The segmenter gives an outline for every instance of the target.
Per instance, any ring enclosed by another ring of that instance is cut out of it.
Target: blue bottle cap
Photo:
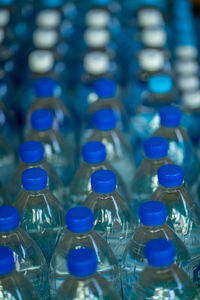
[[[112,193],[116,188],[116,177],[115,173],[109,170],[98,170],[93,173],[91,177],[91,182],[92,190],[96,192],[97,193],[105,194],[108,193]]]
[[[0,276],[2,276],[11,273],[15,268],[15,264],[13,251],[9,248],[4,246],[0,246]]]
[[[103,143],[102,143],[98,141],[92,141],[85,144],[82,149],[82,153],[84,161],[88,163],[89,164],[95,164],[100,163],[104,161],[105,161],[106,157],[106,149]]]
[[[23,162],[28,164],[35,163],[42,161],[44,156],[44,150],[43,146],[40,142],[36,141],[28,141],[21,144],[20,149],[20,157]]]
[[[116,96],[117,86],[114,80],[107,78],[103,78],[96,80],[94,83],[94,89],[97,94],[99,98],[107,99],[108,98],[112,98]]]
[[[47,174],[45,170],[40,168],[29,168],[22,173],[22,184],[24,189],[31,191],[37,191],[41,190],[45,188],[47,184]]]
[[[40,131],[45,131],[51,129],[53,124],[54,117],[53,113],[49,110],[45,109],[41,109],[34,111],[31,115],[31,124],[33,128],[34,129]]]
[[[167,127],[171,127],[171,128],[179,126],[181,121],[182,116],[182,112],[181,111],[178,107],[174,106],[164,106],[160,111],[160,121],[161,125]]]
[[[66,214],[66,225],[69,231],[73,232],[78,233],[86,232],[91,230],[93,226],[94,219],[92,211],[88,208],[79,206],[81,207],[75,207],[69,210]]]
[[[155,75],[151,76],[148,82],[148,88],[151,93],[159,94],[163,94],[168,93],[172,90],[173,83],[172,85],[172,80],[169,76],[165,75],[157,74],[159,75]]]
[[[67,263],[70,274],[76,277],[87,277],[92,275],[96,272],[97,268],[97,257],[95,251],[92,249],[88,248],[84,248],[74,249],[70,251],[68,255],[67,256]]]
[[[165,267],[170,265],[173,264],[175,257],[175,250],[174,246],[172,242],[166,239],[155,239],[150,241],[146,244],[145,251],[145,255],[148,261],[149,265],[156,267]]]
[[[19,226],[19,215],[18,211],[15,207],[7,205],[0,207],[0,231],[2,232],[11,231],[15,229]]]
[[[140,205],[139,210],[139,218],[142,224],[143,224],[146,226],[158,226],[164,224],[166,221],[167,214],[165,205],[161,202],[157,201],[147,201]]]
[[[158,170],[158,178],[159,184],[165,187],[177,187],[183,184],[184,176],[183,170],[180,166],[172,164],[166,164],[168,165],[161,166]]]
[[[49,78],[41,78],[37,80],[36,80],[34,84],[34,89],[35,95],[39,98],[45,98],[52,97],[54,95],[55,87],[56,87],[56,83],[53,79]]]
[[[146,156],[152,159],[158,159],[166,156],[168,152],[168,143],[166,139],[162,137],[152,137],[148,139],[144,142],[144,151]]]
[[[104,131],[108,131],[113,129],[116,128],[117,122],[117,116],[115,112],[111,109],[100,109],[94,113],[94,125],[96,129]]]

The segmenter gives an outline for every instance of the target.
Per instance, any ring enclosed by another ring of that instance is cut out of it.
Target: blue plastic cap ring
[[[48,8],[60,8],[64,3],[64,1],[62,0],[42,0],[42,5],[43,5]]]
[[[109,170],[98,170],[93,173],[91,177],[91,182],[92,190],[98,193],[102,194],[111,193],[116,189],[116,185],[117,181],[115,173]]]
[[[139,218],[142,224],[143,224],[146,226],[158,226],[164,224],[166,221],[167,214],[165,205],[161,202],[157,201],[147,201],[140,205],[139,210]]]
[[[97,268],[97,258],[96,254],[94,250],[89,248],[80,248],[78,249],[74,249],[70,251],[67,257],[67,263],[70,274],[76,277],[86,277],[90,276],[96,272]]]
[[[43,146],[40,142],[36,141],[26,141],[28,142],[24,142],[20,147],[20,157],[23,162],[28,164],[35,163],[42,161],[44,156],[44,150]]]
[[[144,142],[144,151],[146,156],[152,159],[159,159],[166,156],[168,152],[168,143],[166,139],[162,137],[152,137],[148,139]]]
[[[66,225],[69,231],[77,233],[86,232],[91,230],[93,226],[94,219],[92,211],[88,208],[79,206],[81,207],[75,207],[69,210],[66,214]]]
[[[108,131],[116,128],[117,122],[117,116],[115,112],[111,109],[100,109],[94,113],[94,127],[99,130],[106,131]]]
[[[35,94],[38,98],[45,98],[52,97],[54,95],[55,87],[56,87],[56,83],[53,79],[49,78],[41,78],[37,80],[36,80],[34,84],[34,88]]]
[[[172,80],[169,76],[165,75],[157,74],[159,75],[155,75],[151,76],[148,82],[148,89],[151,93],[160,94],[164,94],[169,93],[172,89],[173,85]]]
[[[29,168],[22,173],[22,184],[24,189],[31,191],[37,191],[41,190],[45,188],[47,184],[47,174],[45,170],[40,168]]]
[[[45,131],[51,129],[53,124],[54,117],[53,113],[49,110],[45,109],[35,110],[31,115],[31,124],[33,128],[34,129],[40,131]]]
[[[183,184],[184,176],[183,170],[180,166],[173,164],[166,164],[168,165],[161,166],[158,170],[158,178],[159,184],[165,187],[169,187],[169,188],[173,187],[177,187]]]
[[[17,208],[16,208],[12,206],[6,205],[0,207],[0,231],[3,232],[11,231],[15,229],[19,226],[19,214]]]
[[[148,261],[149,265],[156,267],[165,267],[170,265],[174,263],[175,255],[175,250],[174,246],[172,242],[166,239],[155,239],[150,241],[146,244],[145,251],[145,255]]]
[[[0,276],[2,276],[11,273],[15,268],[15,264],[13,251],[9,248],[4,246],[0,246]]]
[[[104,161],[105,161],[106,157],[106,149],[104,144],[98,141],[92,141],[85,144],[82,149],[82,153],[84,161],[88,163],[89,164],[95,164],[100,163]]]
[[[171,127],[171,128],[179,126],[181,121],[182,113],[180,109],[178,107],[174,106],[164,106],[160,111],[160,121],[161,125],[167,127]]]
[[[107,78],[103,78],[96,80],[94,83],[94,89],[97,94],[99,98],[103,99],[112,98],[116,96],[117,86],[114,80]]]

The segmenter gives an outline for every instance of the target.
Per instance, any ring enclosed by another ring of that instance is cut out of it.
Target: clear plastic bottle
[[[54,127],[58,129],[65,139],[69,144],[75,146],[75,134],[74,121],[72,117],[71,113],[63,101],[59,97],[59,90],[57,93],[57,85],[56,81],[51,78],[41,78],[35,81],[34,86],[35,99],[29,109],[27,115],[27,122],[26,127],[27,132],[30,122],[31,115],[35,110],[42,109],[47,109],[51,110],[54,114],[54,116],[56,123]]]
[[[118,117],[119,122],[117,123],[118,128],[123,132],[124,136],[125,134],[130,141],[129,133],[130,135],[129,128],[129,121],[128,116],[123,106],[122,102],[120,102],[117,93],[117,85],[115,81],[111,79],[107,78],[100,78],[102,79],[97,79],[94,83],[94,91],[97,96],[97,100],[90,104],[90,105],[86,114],[85,121],[86,124],[84,130],[83,134],[87,137],[90,133],[93,127],[93,114],[97,111],[103,108],[109,108],[113,110],[114,110]],[[84,141],[84,138],[80,138],[83,139]]]
[[[126,246],[131,238],[133,233],[135,229],[135,221],[127,204],[119,195],[116,191],[116,175],[112,171],[108,170],[98,170],[92,174],[91,179],[91,183],[93,192],[89,194],[89,195],[84,203],[84,205],[92,210],[94,215],[94,229],[107,241],[114,253],[117,259],[121,260],[124,251]]]
[[[67,257],[67,263],[70,274],[67,277],[64,283],[58,291],[56,295],[53,299],[60,300],[66,300],[86,298],[92,299],[113,300],[119,300],[120,298],[114,290],[102,276],[98,274],[97,269],[98,260],[95,251],[92,249],[85,247],[86,248],[74,249],[70,251]]]
[[[155,239],[148,242],[145,248],[145,255],[149,264],[141,274],[138,280],[134,285],[133,290],[129,299],[132,300],[136,299],[141,300],[159,299],[162,300],[166,299],[173,300],[171,299],[184,300],[199,300],[200,297],[195,287],[192,282],[183,270],[182,270],[174,263],[175,259],[175,250],[174,246],[172,242],[165,239]]]
[[[2,246],[0,246],[0,277],[1,295],[2,299],[14,299],[18,300],[25,299],[42,300],[38,294],[34,289],[31,283],[19,272],[15,271],[15,267],[14,254],[10,248]]]
[[[48,263],[49,263],[53,252],[61,235],[64,224],[64,211],[57,200],[46,187],[47,185],[47,175],[44,169],[36,168],[31,168],[26,170],[22,174],[22,184],[23,188],[18,196],[16,200],[15,205],[19,212],[20,216],[21,227],[34,239],[39,246],[43,253]]]
[[[199,252],[200,242],[199,236],[200,228],[200,210],[184,186],[184,180],[183,171],[181,167],[176,165],[169,165],[164,166],[160,167],[158,171],[158,175],[159,187],[152,196],[152,200],[158,200],[162,202],[166,205],[168,218],[168,223],[173,229],[178,236],[185,244],[189,252],[191,257],[190,266],[188,269],[188,273],[198,287],[200,286],[199,270],[200,266],[200,256]]]
[[[152,137],[145,141],[144,146],[144,151],[146,156],[137,170],[131,186],[131,197],[130,195],[131,200],[130,205],[132,209],[134,215],[138,220],[138,211],[140,204],[144,202],[149,200],[152,194],[158,186],[158,179],[157,172],[160,166],[171,163],[171,160],[167,157],[168,149],[168,143],[164,138],[160,137]]]
[[[114,70],[113,70],[111,61],[109,57],[108,53],[101,51],[92,51],[85,54],[83,61],[83,67],[80,66],[75,69],[77,72],[76,87],[73,94],[72,107],[76,116],[78,120],[82,119],[87,111],[88,107],[97,97],[94,91],[93,85],[94,81],[100,78],[112,78],[114,74],[117,74],[117,71],[114,67]]]
[[[181,267],[186,267],[189,262],[190,257],[188,251],[185,246],[183,242],[179,239],[172,229],[168,226],[166,222],[167,214],[166,208],[164,204],[158,201],[148,201],[140,205],[139,210],[139,218],[140,222],[132,238],[126,248],[123,255],[121,271],[123,294],[124,299],[128,299],[134,283],[138,278],[146,266],[146,260],[144,250],[145,246],[147,242],[153,239],[160,238],[164,238],[173,242],[176,250],[176,256],[175,260],[177,264]]]
[[[51,296],[55,296],[56,292],[64,282],[66,278],[69,274],[68,268],[66,264],[66,257],[71,249],[78,249],[82,247],[87,247],[92,248],[95,252],[97,256],[98,262],[97,272],[103,276],[106,279],[120,292],[120,281],[118,265],[117,261],[111,249],[103,238],[97,234],[93,227],[94,218],[92,212],[88,207],[76,207],[69,210],[66,215],[66,223],[67,229],[64,235],[60,241],[53,255],[50,263],[49,274],[49,283]]]
[[[52,111],[45,109],[41,109],[33,112],[31,116],[31,120],[32,130],[27,137],[27,140],[34,140],[42,142],[44,149],[44,156],[47,161],[53,168],[57,173],[60,178],[64,184],[66,188],[69,184],[73,173],[74,165],[74,159],[72,151],[72,146],[68,145],[61,135],[56,131],[53,128],[54,117]]]
[[[126,184],[129,190],[135,171],[135,165],[130,145],[126,139],[123,135],[117,128],[117,115],[112,109],[108,109],[104,108],[106,109],[101,109],[94,113],[94,125],[95,129],[89,138],[90,141],[94,140],[101,141],[106,147],[107,159],[113,167],[120,174],[122,178],[126,178]]]
[[[39,247],[25,231],[19,227],[19,214],[16,208],[12,206],[2,206],[0,209],[0,242],[1,246],[6,246],[12,249],[15,256],[16,271],[20,272],[26,277],[27,277],[39,294],[46,300],[48,287],[47,274],[47,266],[46,261]]]
[[[91,176],[95,171],[100,170],[106,169],[113,170],[117,176],[117,190],[124,199],[128,199],[128,193],[125,184],[118,173],[114,170],[110,163],[106,161],[106,149],[103,143],[97,141],[93,141],[85,144],[82,149],[82,153],[83,161],[74,176],[71,183],[70,187],[69,196],[69,200],[68,202],[71,207],[79,205],[83,203],[89,194],[92,190],[91,185]]]
[[[172,103],[174,100],[174,92],[172,80],[170,76],[166,74],[160,73],[150,77],[147,84],[147,89],[144,93],[142,97],[141,102],[136,109],[135,113],[130,116],[132,140],[133,151],[136,163],[138,166],[142,160],[142,155],[143,145],[144,141],[152,135],[155,130],[159,128],[159,111],[162,107]],[[132,98],[132,101],[135,101],[135,98]]]
[[[172,161],[179,165],[183,167],[184,173],[188,183],[191,185],[195,183],[198,173],[198,167],[197,158],[190,140],[187,134],[180,124],[182,115],[181,111],[178,107],[172,106],[165,106],[160,111],[160,128],[157,129],[153,135],[156,136],[161,136],[167,139],[169,144],[169,150],[168,154]]]
[[[13,203],[21,190],[21,178],[23,171],[29,168],[38,167],[43,169],[47,172],[48,178],[48,185],[49,189],[55,196],[63,207],[65,207],[66,196],[65,189],[60,179],[49,164],[44,160],[44,150],[43,146],[40,142],[36,141],[28,141],[21,144],[20,149],[20,162],[18,166],[14,172],[8,185],[6,191],[9,199],[9,203]]]

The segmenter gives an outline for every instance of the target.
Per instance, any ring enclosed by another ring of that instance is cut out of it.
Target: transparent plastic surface
[[[69,275],[65,281],[63,285],[58,291],[56,295],[53,299],[60,300],[86,299],[115,300],[119,300],[120,298],[116,292],[112,289],[106,280],[97,273],[95,273],[95,274],[89,277],[83,278],[76,278],[72,276]]]
[[[14,253],[16,267],[16,271],[20,272],[26,277],[27,277],[37,291],[43,298],[47,297],[48,293],[47,268],[46,261],[40,249],[36,243],[30,237],[24,230],[18,227],[15,230],[6,232],[0,232],[0,243],[2,246],[6,246],[12,249]]]
[[[55,197],[46,189],[39,191],[32,192],[23,189],[18,196],[16,201],[14,204],[18,210],[20,215],[20,221],[21,226],[36,242],[39,246],[43,253],[48,263],[59,240],[64,224],[64,211],[60,205]]]
[[[49,283],[51,296],[55,296],[57,290],[64,282],[66,278],[69,274],[69,271],[66,262],[66,257],[70,250],[75,249],[82,247],[88,247],[94,249],[97,256],[98,261],[98,265],[97,272],[101,274],[105,278],[119,291],[121,287],[120,282],[118,264],[116,259],[111,249],[103,238],[97,234],[95,230],[90,231],[82,233],[74,233],[66,230],[64,235],[60,241],[53,255],[50,263],[49,274]]]
[[[89,208],[93,211],[94,217],[94,229],[107,241],[116,257],[119,260],[121,260],[123,254],[126,246],[131,238],[135,229],[135,220],[132,215],[130,209],[124,200],[120,197],[118,193],[114,191],[113,193],[107,194],[100,194],[94,192],[90,193],[83,205]]]
[[[172,163],[170,159],[168,157],[164,157],[159,159],[155,159],[145,158],[141,164],[138,168],[133,179],[131,187],[131,200],[130,205],[132,209],[134,215],[138,220],[138,211],[140,204],[146,201],[150,200],[150,198],[153,192],[157,189],[158,185],[158,179],[157,172],[159,168],[163,165]]]
[[[144,253],[144,249],[147,242],[153,239],[161,238],[165,238],[173,242],[175,247],[176,252],[176,256],[175,260],[178,265],[183,268],[187,266],[189,262],[190,257],[188,251],[183,243],[169,226],[165,223],[161,225],[157,226],[145,226],[141,222],[133,236],[126,248],[123,257],[122,262],[121,277],[122,281],[123,295],[124,299],[127,299],[131,292],[133,285],[139,277],[146,266],[147,262]]]

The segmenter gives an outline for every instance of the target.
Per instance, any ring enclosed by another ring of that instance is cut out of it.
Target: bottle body
[[[83,233],[73,233],[69,231],[65,231],[65,234],[60,241],[52,257],[50,265],[49,274],[49,278],[50,292],[52,297],[56,295],[57,290],[62,286],[65,280],[69,274],[69,270],[66,264],[66,257],[70,250],[82,247],[88,247],[94,249],[98,258],[98,266],[97,271],[108,281],[109,281],[116,290],[120,291],[121,285],[120,287],[119,271],[117,261],[112,251],[106,242],[93,230]]]
[[[43,144],[44,148],[44,154],[45,158],[55,171],[66,187],[69,185],[73,172],[74,166],[74,159],[71,147],[68,145],[66,143],[63,139],[58,133],[53,130],[42,131],[38,131],[32,130],[27,138],[27,140],[35,140],[39,141]]]
[[[146,201],[150,200],[150,198],[153,192],[157,189],[158,185],[158,179],[157,172],[159,168],[163,165],[168,164],[171,162],[169,158],[168,157],[164,157],[159,159],[151,159],[147,157],[143,161],[137,170],[131,186],[131,200],[130,204],[132,209],[132,211],[136,219],[138,219],[138,211],[140,204]]]
[[[189,184],[192,185],[196,180],[198,172],[198,169],[197,158],[191,143],[185,131],[180,127],[171,128],[162,126],[152,135],[157,136],[161,136],[167,139],[169,144],[169,156],[172,160],[175,163],[183,167],[184,173]]]
[[[88,164],[84,162],[82,164],[79,169],[74,176],[74,177],[70,186],[69,200],[70,206],[71,207],[75,206],[80,205],[84,202],[89,194],[92,190],[91,185],[91,176],[95,171],[100,170],[107,170],[105,169],[113,170],[112,166],[106,161],[103,162],[98,164]],[[128,193],[125,185],[123,181],[120,176],[120,175],[117,174],[117,189],[119,193],[124,199],[128,199]],[[116,173],[115,169],[114,172]]]
[[[47,279],[47,266],[46,261],[41,251],[37,245],[30,237],[25,231],[18,227],[15,230],[7,232],[0,232],[0,244],[8,247],[12,249],[15,255],[16,265],[16,270],[21,273],[26,277],[27,277],[39,294],[43,297],[47,297],[48,284]]]
[[[130,298],[131,300],[136,299],[140,300],[145,299],[152,299],[158,297],[161,299],[180,299],[186,300],[193,299],[197,300],[199,297],[198,293],[193,284],[185,273],[174,264],[164,268],[157,268],[149,266],[145,269],[134,286],[133,291]]]
[[[16,271],[14,271],[8,275],[0,276],[0,284],[2,292],[2,295],[3,299],[9,299],[11,296],[11,299],[28,299],[39,300],[41,299],[37,292],[34,289],[32,285],[23,275]]]
[[[199,287],[199,283],[198,270],[200,262],[199,247],[200,239],[199,241],[200,221],[200,214],[199,209],[197,205],[193,200],[183,185],[176,188],[165,188],[161,186],[158,188],[152,196],[152,200],[158,200],[162,202],[166,205],[168,218],[168,223],[172,228],[180,239],[184,242],[190,254],[191,258],[190,265],[188,269],[188,273],[198,287]]]
[[[33,238],[38,245],[42,251],[48,263],[59,240],[64,224],[64,212],[56,199],[49,191],[45,189],[41,191],[31,192],[23,189],[20,194],[19,194],[15,203],[15,206],[18,210],[20,214],[21,227]]]
[[[187,267],[190,257],[188,252],[184,244],[176,235],[170,227],[165,223],[158,226],[147,226],[140,224],[137,229],[129,243],[125,249],[122,261],[122,281],[123,293],[124,299],[128,299],[131,292],[133,286],[138,278],[140,277],[141,273],[146,267],[147,263],[144,252],[145,246],[147,242],[153,239],[158,238],[164,238],[173,241],[176,251],[176,256],[175,260],[178,265],[183,268]]]
[[[130,239],[135,229],[135,221],[126,202],[122,200],[118,193],[114,191],[113,193],[105,194],[101,194],[94,192],[90,193],[83,205],[89,208],[93,211],[94,217],[94,228],[107,242],[110,246],[118,260],[121,260],[124,250]]]
[[[80,278],[76,278],[72,276],[69,275],[63,285],[58,291],[56,295],[53,299],[61,300],[68,299],[66,300],[76,299],[74,298],[80,299],[81,297],[86,298],[88,297],[92,299],[101,299],[114,300],[118,300],[120,299],[116,292],[111,288],[104,278],[103,278],[97,273],[95,273],[95,274],[89,277],[83,278],[85,279]]]

